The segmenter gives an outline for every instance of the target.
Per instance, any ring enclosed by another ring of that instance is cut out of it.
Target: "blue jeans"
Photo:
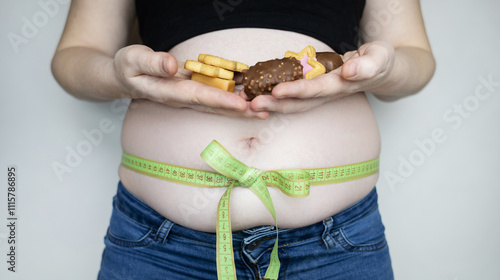
[[[126,190],[120,181],[118,191],[113,201],[113,209],[109,227],[105,240],[105,245],[98,279],[107,280],[139,279],[143,280],[158,279],[217,279],[216,264],[216,234],[196,231],[174,223],[156,212],[135,196]],[[366,197],[339,213],[320,222],[301,228],[279,229],[279,255],[281,266],[279,279],[323,279],[384,280],[393,279],[390,256],[378,207],[375,187]],[[263,278],[270,261],[270,255],[277,233],[273,226],[261,226],[233,233],[234,254],[238,280],[255,279]]]

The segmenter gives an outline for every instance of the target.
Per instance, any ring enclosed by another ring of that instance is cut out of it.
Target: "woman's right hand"
[[[183,69],[183,65],[178,65],[176,58],[165,52],[156,52],[144,45],[130,45],[119,50],[114,57],[113,64],[114,72],[118,80],[132,99],[146,99],[178,108],[190,108],[198,111],[237,117],[253,117],[264,119],[268,117],[269,112],[258,112],[251,110],[250,103],[234,93],[211,87],[195,81],[190,80],[190,71]]]

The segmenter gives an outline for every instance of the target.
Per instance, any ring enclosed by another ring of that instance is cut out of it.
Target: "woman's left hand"
[[[306,111],[323,104],[349,95],[354,93],[367,91],[382,84],[393,68],[395,59],[395,52],[394,48],[390,43],[382,41],[373,41],[363,45],[356,51],[347,52],[343,56],[344,63],[342,67],[336,69],[330,72],[308,80],[304,79],[280,84],[275,87],[272,91],[272,95],[260,95],[251,101],[251,109],[255,111],[265,111],[285,113],[292,113]]]

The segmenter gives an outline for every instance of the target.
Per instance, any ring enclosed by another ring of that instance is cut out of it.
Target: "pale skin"
[[[190,72],[183,69],[183,61],[195,58],[201,53],[213,54],[252,65],[259,61],[282,57],[287,50],[298,51],[311,44],[319,51],[332,51],[325,43],[303,34],[278,30],[249,28],[221,30],[200,35],[180,43],[167,52],[155,52],[136,41],[134,0],[109,0],[105,1],[73,0],[66,27],[52,63],[54,75],[63,88],[76,97],[87,100],[104,101],[120,98],[133,98],[122,126],[121,144],[124,151],[141,157],[177,165],[207,170],[211,169],[198,155],[215,138],[237,158],[246,164],[263,170],[290,168],[318,168],[355,163],[375,158],[380,154],[380,138],[375,116],[363,91],[373,92],[380,99],[393,100],[418,92],[430,79],[434,70],[434,61],[424,29],[418,0],[401,1],[398,10],[376,33],[370,24],[377,21],[377,14],[388,9],[393,2],[388,0],[368,0],[361,24],[362,41],[358,50],[344,54],[345,66],[334,71],[310,80],[302,80],[281,84],[274,88],[272,95],[260,96],[251,101],[247,101],[243,92],[227,92],[189,80]],[[216,206],[225,188],[217,189],[208,194],[202,189],[148,177],[120,166],[118,171],[120,179],[129,190],[166,218],[190,228],[213,232],[215,227]],[[321,220],[335,214],[362,198],[374,188],[379,174],[344,183],[315,187],[309,196],[298,200],[286,197],[274,188],[268,188],[277,211],[279,227],[301,227]],[[274,223],[263,204],[247,189],[237,188],[232,191],[231,218],[234,230]],[[257,37],[270,44],[264,44],[252,39]]]
[[[362,32],[362,44],[357,51],[349,52],[344,55],[345,64],[341,68],[311,80],[301,80],[282,84],[275,87],[272,92],[272,96],[259,96],[250,102],[244,99],[244,94],[237,95],[191,81],[176,58],[165,52],[155,52],[143,45],[127,45],[134,20],[134,8],[133,1],[115,0],[104,1],[76,0],[72,3],[65,30],[52,62],[52,70],[59,83],[70,93],[79,98],[98,101],[112,100],[118,98],[147,99],[179,108],[187,107],[199,111],[225,115],[266,119],[271,111],[291,113],[308,110],[330,101],[358,92],[370,92],[382,100],[394,100],[416,93],[428,83],[434,73],[435,63],[425,31],[418,0],[401,1],[400,13],[392,15],[391,21],[378,32],[368,35]],[[391,5],[391,0],[368,0],[361,24],[361,30],[376,21],[375,14]]]

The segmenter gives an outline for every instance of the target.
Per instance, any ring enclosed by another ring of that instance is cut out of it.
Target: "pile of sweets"
[[[197,61],[190,60],[186,61],[185,68],[194,72],[191,79],[201,83],[228,91],[234,91],[235,80],[234,79],[234,72],[242,72],[243,76],[242,83],[244,87],[244,91],[250,101],[258,95],[267,94],[271,94],[272,89],[279,83],[301,79],[311,79],[315,77],[331,71],[343,65],[343,61],[341,56],[334,52],[317,52],[312,46],[308,46],[298,53],[290,51],[286,52],[284,58],[271,60],[260,62],[250,67],[242,63],[228,60],[208,54],[200,54]]]

